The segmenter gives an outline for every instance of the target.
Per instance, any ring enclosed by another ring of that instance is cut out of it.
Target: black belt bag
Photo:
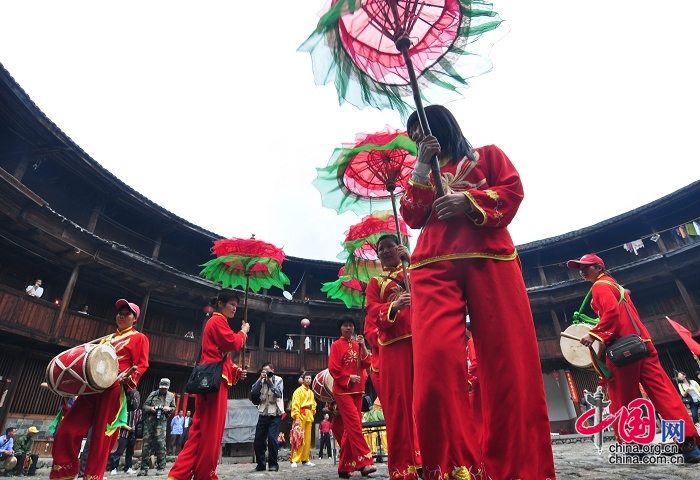
[[[640,337],[641,333],[636,323],[633,318],[632,313],[625,299],[624,301],[629,316],[637,333],[624,336],[615,340],[606,347],[606,355],[612,364],[618,367],[626,366],[636,362],[650,355],[648,347],[644,341]]]

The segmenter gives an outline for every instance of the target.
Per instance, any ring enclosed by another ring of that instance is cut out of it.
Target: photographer
[[[268,459],[267,470],[272,471],[278,471],[278,436],[281,417],[284,411],[283,400],[283,381],[281,377],[274,375],[274,368],[272,364],[264,363],[260,376],[252,386],[251,395],[259,395],[260,403],[258,407],[259,417],[256,429],[254,444],[255,453],[257,465],[255,471],[263,471],[267,468],[265,456],[267,446],[268,452]]]
[[[169,378],[161,378],[158,390],[151,392],[143,404],[142,411],[145,418],[144,422],[143,441],[141,463],[141,469],[138,476],[147,476],[150,463],[150,453],[154,443],[157,460],[157,475],[163,475],[166,462],[166,441],[167,417],[175,411],[175,397],[173,393],[169,392],[170,382]]]

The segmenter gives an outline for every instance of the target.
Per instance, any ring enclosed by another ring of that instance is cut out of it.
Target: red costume
[[[358,342],[341,337],[331,345],[328,369],[334,381],[333,388],[334,399],[342,418],[342,427],[344,431],[341,440],[336,433],[336,417],[334,417],[332,428],[337,439],[340,443],[340,455],[338,467],[338,473],[350,473],[361,470],[365,466],[374,464],[371,453],[362,433],[362,397],[366,380],[366,370],[371,364],[371,354],[361,359],[361,352]],[[350,383],[350,375],[359,375],[361,379],[360,383]]]
[[[481,413],[481,389],[479,386],[479,378],[476,372],[476,348],[474,348],[474,339],[470,337],[467,341],[467,382],[469,385],[469,402],[472,408],[471,413],[474,420],[474,433],[476,434],[477,444],[481,446],[481,432],[483,420]],[[482,455],[481,447],[479,447],[478,454]]]
[[[659,415],[666,420],[684,420],[685,438],[693,437],[698,445],[700,441],[697,430],[673,384],[660,364],[657,351],[645,326],[639,319],[639,315],[627,292],[624,293],[626,299],[620,303],[620,288],[614,279],[603,272],[592,285],[592,308],[600,317],[599,323],[588,332],[605,345],[622,336],[638,333],[632,324],[633,319],[641,333],[641,338],[645,341],[650,352],[649,356],[630,365],[618,368],[606,359],[606,365],[612,374],[612,378],[606,382],[610,401],[610,412],[614,413],[640,396],[640,382]],[[632,313],[632,320],[628,314],[625,302]],[[614,425],[616,436],[619,426],[617,421]]]
[[[103,478],[111,448],[118,436],[118,429],[107,432],[107,426],[115,421],[121,408],[122,388],[119,382],[115,383],[101,393],[79,396],[67,413],[57,429],[52,453],[53,461],[50,478],[59,480],[75,478],[79,471],[79,460],[78,456],[82,440],[92,426],[90,451],[85,468],[85,480],[98,480]],[[124,372],[133,366],[138,367],[125,385],[128,390],[136,388],[139,379],[148,368],[149,342],[147,337],[133,328],[129,327],[101,340],[102,344],[111,343],[116,350],[120,372]]]
[[[436,194],[434,187],[410,181],[401,203],[401,214],[410,227],[423,229],[411,258],[411,307],[413,342],[420,347],[420,355],[414,356],[414,373],[419,385],[414,391],[414,405],[425,479],[465,478],[467,472],[476,476],[483,467],[484,478],[541,480],[555,477],[548,416],[533,319],[516,251],[507,229],[523,198],[523,190],[518,173],[507,157],[498,147],[492,145],[474,149],[476,160],[466,158],[442,166],[442,179],[446,193],[463,193],[471,204],[472,212],[442,221],[432,209]],[[468,378],[465,326],[466,305],[468,305],[476,353],[480,366],[479,380],[482,398],[483,430],[482,434],[483,466],[479,460],[479,447],[463,382]],[[452,382],[435,373],[436,365],[448,372]]]
[[[227,413],[228,387],[238,382],[241,369],[231,361],[228,355],[224,363],[219,392],[205,396],[195,395],[195,410],[187,441],[167,477],[179,480],[201,480],[218,479],[216,472]],[[231,329],[225,316],[215,312],[205,325],[202,340],[202,350],[201,363],[211,363],[220,362],[224,354],[237,351],[244,347],[247,335],[241,331],[236,333]]]
[[[370,370],[370,379],[377,395],[382,402],[381,392],[380,359],[378,337],[378,329],[376,319],[369,315],[367,315],[365,319],[364,328],[364,334],[366,345],[369,347],[372,354]]]
[[[420,451],[413,412],[413,356],[410,309],[404,308],[397,312],[392,310],[393,302],[405,292],[404,275],[401,266],[394,268],[385,268],[385,275],[371,279],[366,290],[366,307],[367,311],[366,324],[373,320],[379,327],[379,351],[384,371],[381,377],[382,391],[389,393],[381,400],[385,419],[389,454],[388,459],[388,471],[391,479],[407,479],[416,480],[418,476],[417,471],[421,466]]]

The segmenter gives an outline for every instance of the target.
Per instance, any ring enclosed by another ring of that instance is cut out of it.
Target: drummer
[[[140,314],[139,306],[124,299],[116,301],[117,314],[116,319],[117,328],[115,333],[102,339],[99,343],[104,344],[111,343],[117,353],[120,373],[113,385],[100,393],[79,396],[57,429],[52,453],[53,463],[50,474],[51,479],[73,479],[79,472],[78,454],[82,440],[92,425],[92,431],[90,452],[85,469],[85,479],[103,479],[109,454],[119,425],[111,425],[108,431],[108,424],[116,419],[121,408],[126,408],[122,389],[132,390],[136,387],[139,379],[148,368],[149,342],[145,335],[135,330],[134,326]],[[125,374],[133,365],[137,370],[129,375]]]

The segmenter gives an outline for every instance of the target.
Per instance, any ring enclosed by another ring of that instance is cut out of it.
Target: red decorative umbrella
[[[397,234],[401,243],[408,246],[409,242],[410,232],[402,218],[396,217],[389,212],[377,212],[364,217],[361,222],[350,227],[343,243],[344,248],[338,258],[347,258],[344,274],[356,278],[366,283],[373,277],[382,275],[383,269],[376,253],[377,242],[381,236],[387,234]]]
[[[488,72],[491,68],[491,61],[475,49],[475,43],[484,33],[495,30],[501,22],[487,0],[331,0],[328,10],[322,15],[315,31],[299,49],[311,53],[316,84],[326,84],[334,79],[340,103],[347,101],[361,108],[365,106],[396,109],[405,117],[411,107],[403,99],[412,93],[423,134],[431,134],[422,103],[433,92],[456,92],[458,87],[467,87],[466,79]],[[436,188],[439,195],[445,194],[440,181],[437,155],[431,163]]]
[[[345,268],[344,266],[339,269],[338,278],[336,281],[324,283],[322,286],[321,291],[327,294],[328,298],[335,299],[343,301],[348,309],[354,306],[361,307],[364,305],[365,296],[364,291],[367,285],[358,279],[352,276],[345,274]]]
[[[263,241],[255,239],[255,234],[249,239],[232,238],[214,241],[212,251],[217,257],[200,266],[205,268],[200,272],[201,276],[221,285],[225,288],[235,288],[245,286],[244,309],[244,322],[248,322],[248,293],[251,288],[255,293],[264,288],[277,287],[281,289],[290,282],[286,275],[280,270],[285,256],[283,250]],[[245,367],[245,347],[241,351],[241,365]]]
[[[372,134],[362,133],[356,134],[354,143],[335,149],[326,167],[317,168],[317,177],[312,183],[321,193],[323,205],[336,210],[339,214],[350,210],[358,214],[371,213],[372,207],[387,205],[386,201],[403,192],[416,160],[416,147],[405,131],[394,129],[387,125],[384,130]]]

